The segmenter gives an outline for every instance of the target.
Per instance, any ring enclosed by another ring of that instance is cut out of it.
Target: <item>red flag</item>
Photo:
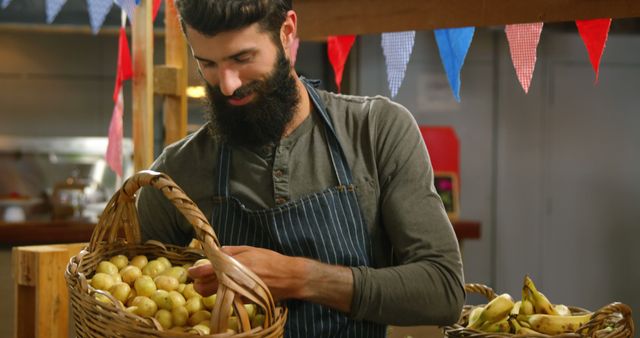
[[[328,53],[329,59],[333,67],[335,76],[335,81],[339,92],[340,90],[344,67],[350,51],[355,41],[356,35],[346,35],[344,36],[328,36]]]
[[[119,177],[123,177],[122,152],[123,126],[123,116],[124,106],[122,90],[121,87],[118,94],[116,97],[116,104],[115,104],[108,132],[108,144],[106,154],[106,161],[109,166]]]
[[[542,21],[537,23],[517,24],[506,25],[505,30],[509,44],[512,61],[518,78],[525,93],[528,93],[537,58],[536,54],[543,25]]]
[[[131,58],[125,30],[124,27],[120,27],[119,41],[118,60],[116,74],[116,80],[114,92],[113,97],[114,102],[117,102],[119,93],[122,86],[123,81],[130,79],[133,75]]]
[[[596,82],[598,81],[599,69],[600,63],[608,36],[611,22],[611,18],[606,19],[580,20],[575,21],[580,34],[588,51],[591,63],[596,75]]]
[[[152,21],[156,21],[155,20],[159,11],[160,5],[161,7],[162,0],[154,0],[152,10],[153,8],[153,14]]]

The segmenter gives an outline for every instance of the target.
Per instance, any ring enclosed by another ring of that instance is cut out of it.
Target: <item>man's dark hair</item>
[[[219,33],[243,28],[258,22],[260,27],[264,32],[269,32],[275,41],[279,41],[280,29],[286,18],[287,11],[291,9],[292,0],[176,0],[175,2],[183,28],[186,33],[185,24],[204,35],[213,36]]]

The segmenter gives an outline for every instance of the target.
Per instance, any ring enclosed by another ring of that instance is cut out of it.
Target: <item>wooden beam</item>
[[[299,16],[298,35],[305,40],[314,40],[331,35],[339,35],[354,34],[358,35],[411,30],[432,30],[438,28],[446,28],[472,26],[476,27],[535,22],[553,22],[572,21],[578,19],[640,17],[640,1],[634,0],[402,0],[398,1],[376,0],[294,0],[294,8]]]
[[[154,66],[154,93],[160,95],[170,95],[175,96],[179,95],[180,91],[178,87],[178,78],[180,71],[178,68],[164,65]]]
[[[133,95],[133,132],[132,132],[134,147],[134,167],[135,171],[147,169],[153,161],[154,155],[153,132],[154,121],[153,98],[153,45],[152,4],[152,0],[141,0],[140,5],[135,7],[135,18],[133,28]]]
[[[163,119],[165,134],[164,144],[168,145],[186,136],[187,132],[187,100],[186,91],[188,80],[188,57],[186,40],[182,32],[178,18],[177,11],[174,4],[174,0],[166,0],[165,5],[165,53],[166,67],[175,70],[174,85],[174,92],[165,94],[163,107],[164,115]]]

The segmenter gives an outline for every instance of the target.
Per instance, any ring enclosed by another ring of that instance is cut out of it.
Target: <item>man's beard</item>
[[[282,136],[286,125],[290,122],[299,103],[299,95],[295,79],[291,72],[291,64],[280,50],[273,71],[263,79],[253,81],[237,89],[231,97],[240,99],[248,95],[254,94],[252,101],[242,106],[234,106],[228,103],[229,97],[222,94],[219,87],[206,84],[208,104],[208,110],[205,117],[210,123],[210,131],[222,141],[233,145],[248,146],[259,146],[278,142]]]

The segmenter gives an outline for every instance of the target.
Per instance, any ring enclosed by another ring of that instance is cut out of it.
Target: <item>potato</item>
[[[186,269],[180,266],[175,266],[173,267],[166,269],[168,270],[163,271],[161,275],[167,276],[171,276],[175,278],[180,282],[178,283],[184,283],[187,281],[188,275]]]
[[[211,318],[211,313],[205,310],[201,310],[194,313],[190,316],[188,320],[188,324],[192,326],[198,325],[199,323],[203,321],[208,320]]]
[[[107,291],[116,283],[114,277],[111,275],[106,273],[100,272],[95,274],[91,280],[91,284],[94,288],[102,290]]]
[[[120,270],[125,267],[129,264],[129,262],[128,258],[124,255],[118,255],[111,257],[109,261],[112,263]]]
[[[157,312],[158,308],[156,303],[148,297],[144,296],[136,296],[132,302],[132,306],[136,306],[137,310],[135,313],[141,316],[148,317],[152,317]]]
[[[167,310],[171,310],[173,307],[170,299],[169,292],[165,290],[157,290],[150,297],[158,306],[158,308]]]
[[[204,325],[199,324],[194,326],[189,330],[189,332],[201,335],[209,335],[211,331],[212,330],[208,327]]]
[[[208,310],[212,310],[215,304],[217,296],[218,295],[214,294],[207,297],[203,297],[203,303],[206,309],[207,308]]]
[[[134,265],[129,265],[120,270],[120,275],[122,279],[122,281],[129,284],[129,285],[133,285],[133,284],[138,277],[142,276],[142,272],[140,268]]]
[[[142,269],[142,274],[150,276],[152,278],[154,278],[159,275],[165,270],[167,269],[165,265],[160,261],[156,260],[155,260],[148,262]]]
[[[177,291],[169,291],[169,299],[173,308],[174,308],[186,305],[186,300],[182,294]]]
[[[134,283],[134,287],[138,296],[145,296],[150,297],[157,289],[155,284],[150,276],[143,275],[136,279]]]
[[[122,282],[113,285],[109,290],[109,291],[113,296],[115,298],[123,303],[127,301],[131,292],[131,288],[129,284]]]
[[[193,283],[189,283],[188,285],[187,283],[182,293],[185,297],[187,299],[195,297],[203,297],[196,291],[195,291]]]
[[[188,299],[185,305],[185,308],[190,312],[188,313],[192,314],[201,310],[204,310],[204,305],[202,301],[202,297],[193,297]]]
[[[118,275],[119,270],[116,265],[108,261],[100,261],[96,269],[97,274],[98,273],[105,273],[114,276]]]
[[[172,265],[170,261],[165,257],[158,257],[156,260],[161,262],[165,267],[165,269],[168,269],[172,267]]]
[[[154,282],[155,282],[157,288],[160,289],[168,291],[173,291],[177,289],[179,285],[179,281],[175,277],[163,275],[161,275],[154,278]]]
[[[172,313],[169,311],[165,309],[161,309],[156,312],[155,316],[154,316],[165,330],[169,329],[173,326],[173,322]]]
[[[146,256],[142,255],[140,255],[133,257],[130,263],[130,264],[136,266],[141,269],[148,263],[148,260]]]
[[[189,313],[187,309],[183,306],[180,306],[176,307],[171,310],[173,319],[173,325],[176,326],[184,326],[186,325],[189,318]]]

